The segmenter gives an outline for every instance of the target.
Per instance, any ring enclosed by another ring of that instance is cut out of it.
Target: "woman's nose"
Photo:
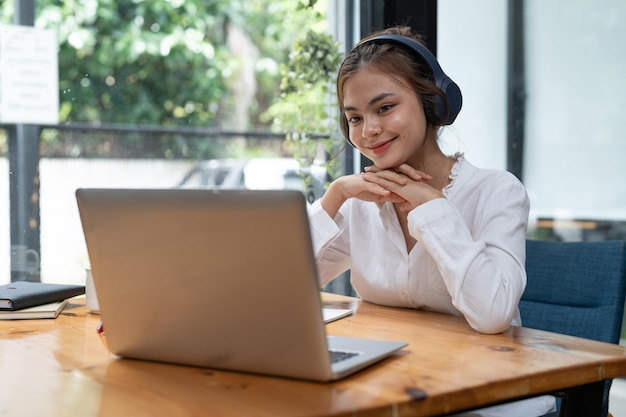
[[[374,137],[380,134],[382,130],[379,122],[377,118],[373,117],[369,117],[364,119],[363,130],[363,137]]]

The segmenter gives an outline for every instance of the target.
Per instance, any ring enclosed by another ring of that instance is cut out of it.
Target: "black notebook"
[[[0,286],[0,310],[16,310],[64,300],[85,293],[85,286],[81,285],[44,283],[22,281],[18,281]]]

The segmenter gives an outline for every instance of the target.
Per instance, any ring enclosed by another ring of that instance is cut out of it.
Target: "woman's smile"
[[[374,153],[375,155],[379,155],[387,151],[391,146],[395,140],[396,139],[395,137],[391,139],[381,143],[376,144],[373,146],[368,147],[368,149]]]

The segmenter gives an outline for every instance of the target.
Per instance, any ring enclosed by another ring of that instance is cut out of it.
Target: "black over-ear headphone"
[[[433,116],[437,119],[430,121],[436,125],[449,125],[453,123],[461,109],[462,105],[462,97],[460,89],[456,83],[444,73],[435,56],[423,45],[415,40],[405,36],[390,34],[386,34],[373,37],[362,42],[359,45],[372,42],[381,41],[388,41],[402,46],[414,52],[418,58],[425,62],[431,71],[434,79],[434,84],[446,95],[448,107],[440,95],[434,94],[434,101]]]

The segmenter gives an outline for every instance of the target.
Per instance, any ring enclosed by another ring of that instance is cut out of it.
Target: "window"
[[[626,109],[626,59],[622,44],[626,36],[626,4],[619,0],[611,0],[600,3],[583,1],[549,2],[535,0],[523,2],[524,14],[523,19],[525,99],[523,178],[531,199],[530,237],[567,240],[626,239],[626,184],[622,179],[626,173],[623,157],[626,153],[626,120],[623,116]],[[443,133],[444,146],[464,151],[469,160],[480,166],[506,169],[507,109],[507,3],[486,0],[481,2],[443,1],[438,2],[438,54],[443,67],[460,86],[464,95],[464,107],[453,127]]]

